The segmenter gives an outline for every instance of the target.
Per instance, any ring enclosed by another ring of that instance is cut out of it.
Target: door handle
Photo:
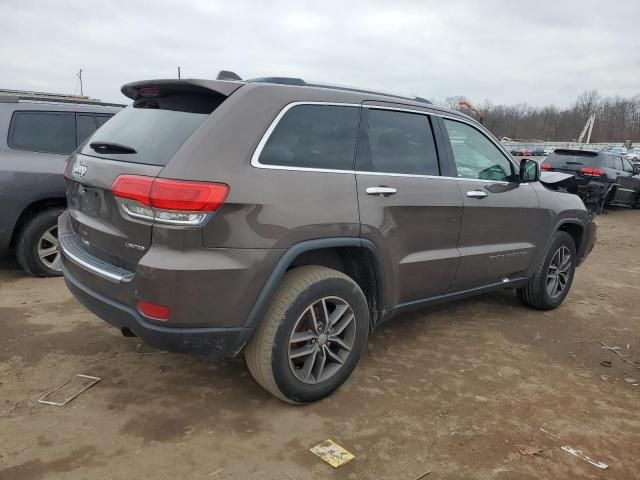
[[[370,187],[366,188],[366,193],[369,195],[386,196],[384,197],[389,196],[397,193],[397,189],[392,187],[378,186],[380,187]]]
[[[484,198],[488,196],[488,193],[483,191],[477,190],[471,190],[473,191],[469,191],[466,193],[467,197],[472,198],[480,199]]]

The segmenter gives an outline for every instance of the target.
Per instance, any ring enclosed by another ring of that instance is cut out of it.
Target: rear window
[[[299,105],[291,108],[286,112],[269,137],[259,157],[260,163],[270,165],[310,168],[349,170],[353,168],[359,107],[327,105]]]
[[[70,154],[76,147],[76,135],[75,114],[71,112],[52,112],[20,111],[13,114],[8,137],[9,148],[38,152],[62,154]]]
[[[210,95],[204,94],[174,94],[163,97],[138,99],[107,122],[87,141],[81,151],[85,155],[120,161],[164,166],[212,111],[219,106],[226,97],[214,93]],[[98,153],[90,144],[107,144],[107,148],[102,147]],[[122,148],[108,149],[109,145],[123,147],[133,153],[122,153]]]
[[[593,152],[569,151],[555,150],[546,158],[544,162],[549,164],[554,167],[568,166],[573,165],[584,166],[598,168],[602,167],[602,159],[597,152]]]

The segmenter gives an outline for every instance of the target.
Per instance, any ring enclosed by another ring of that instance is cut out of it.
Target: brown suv
[[[243,352],[253,377],[277,398],[294,403],[314,401],[328,395],[347,379],[362,355],[370,330],[401,312],[496,289],[515,286],[525,304],[542,309],[556,308],[568,293],[576,267],[594,246],[595,228],[578,196],[551,189],[540,182],[538,164],[529,160],[519,165],[492,135],[471,118],[424,101],[360,90],[308,84],[298,79],[267,78],[250,81],[156,80],[126,84],[121,91],[134,101],[97,132],[67,162],[68,211],[60,217],[59,232],[65,279],[73,294],[92,311],[128,336],[137,335],[152,346],[168,350],[232,356]]]

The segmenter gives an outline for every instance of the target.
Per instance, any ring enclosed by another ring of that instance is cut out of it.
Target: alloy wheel
[[[290,338],[288,349],[288,355],[291,371],[301,381],[308,384],[316,384],[324,381],[336,374],[345,363],[354,345],[356,330],[356,322],[352,308],[346,301],[338,297],[325,297],[309,305],[297,320]]]
[[[58,230],[58,226],[53,226],[44,232],[38,241],[37,248],[37,253],[40,260],[45,266],[57,272],[61,271],[60,253],[59,249]]]
[[[565,290],[568,282],[572,264],[572,258],[570,250],[566,246],[562,245],[555,252],[550,263],[547,275],[547,292],[551,298],[558,298]]]

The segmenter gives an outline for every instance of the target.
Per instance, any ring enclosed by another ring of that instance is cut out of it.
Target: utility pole
[[[181,70],[180,66],[177,67],[178,79],[181,79]]]
[[[79,71],[77,75],[79,79],[80,88],[80,92],[81,96],[85,96],[83,94],[83,86],[82,75],[83,69],[79,69]]]

